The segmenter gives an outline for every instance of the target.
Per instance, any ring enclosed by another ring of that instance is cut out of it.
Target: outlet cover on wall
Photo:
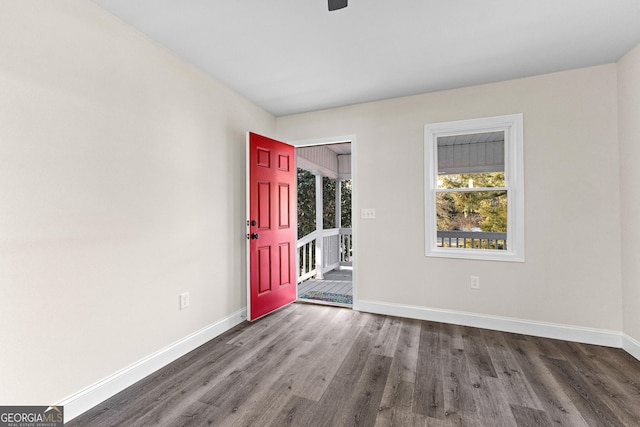
[[[376,210],[373,208],[365,208],[361,209],[361,218],[364,219],[375,219],[376,217]]]
[[[480,289],[480,280],[479,276],[471,276],[471,289]]]
[[[188,308],[190,303],[189,292],[184,292],[179,295],[179,304],[180,310],[184,310],[184,309]]]

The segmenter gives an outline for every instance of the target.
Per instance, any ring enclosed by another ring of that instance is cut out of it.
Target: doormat
[[[298,297],[302,299],[318,300],[343,304],[352,304],[353,300],[351,295],[339,294],[327,292],[313,291],[308,291]]]

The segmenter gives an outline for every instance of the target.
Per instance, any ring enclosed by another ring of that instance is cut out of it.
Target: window
[[[524,218],[523,121],[522,114],[431,124],[425,125],[426,205],[426,256],[507,261],[524,261]]]

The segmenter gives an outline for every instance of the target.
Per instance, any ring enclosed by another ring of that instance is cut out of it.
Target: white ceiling
[[[329,13],[326,0],[92,0],[156,41],[277,116],[369,101],[498,81],[600,64],[615,62],[640,42],[640,0],[350,0],[347,8]]]

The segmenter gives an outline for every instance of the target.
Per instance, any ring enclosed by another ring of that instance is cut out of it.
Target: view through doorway
[[[353,306],[353,260],[352,203],[353,191],[351,167],[352,145],[350,140],[336,143],[296,147],[296,162],[298,169],[298,231],[297,250],[298,272],[298,301],[349,307]]]

